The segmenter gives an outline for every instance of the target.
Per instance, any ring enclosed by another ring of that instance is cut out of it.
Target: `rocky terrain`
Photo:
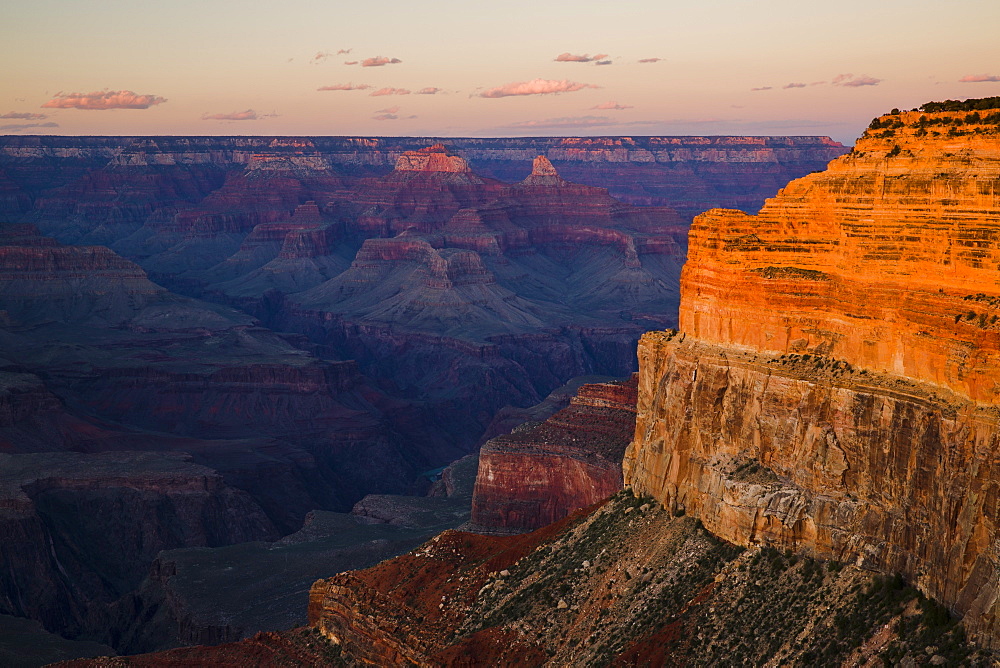
[[[92,170],[129,171],[183,183],[197,183],[207,177],[216,179],[202,185],[217,189],[227,170],[242,169],[257,155],[307,156],[314,165],[318,158],[348,177],[383,175],[393,168],[401,154],[445,141],[480,174],[508,182],[521,180],[530,172],[532,160],[540,154],[550,159],[572,181],[609,188],[614,196],[635,204],[671,206],[692,215],[712,205],[752,209],[791,179],[824,166],[830,160],[846,152],[846,147],[825,137],[622,137],[486,138],[306,137],[114,137],[4,136],[0,138],[0,167],[8,172],[2,191],[11,211],[25,211],[31,200],[54,186],[70,185]],[[177,194],[195,193],[184,188],[172,188]],[[112,189],[105,201],[116,201]],[[143,188],[132,188],[129,192],[142,192]],[[174,202],[193,201],[182,197]]]
[[[531,422],[522,425],[509,435],[496,437],[484,444],[479,453],[479,469],[472,501],[472,519],[465,529],[479,533],[517,533],[540,528],[604,499],[622,489],[621,459],[634,433],[636,392],[636,378],[623,382],[582,385],[568,406],[541,423]]]
[[[813,666],[866,665],[984,665],[990,658],[965,641],[963,626],[898,578],[879,576],[840,562],[822,562],[769,548],[740,548],[715,538],[691,517],[676,518],[652,501],[625,492],[536,532],[506,538],[447,531],[408,554],[363,571],[346,573],[315,583],[310,596],[310,626],[215,647],[197,647],[156,654],[60,664],[68,666],[178,666],[191,664],[286,666],[321,665],[394,665],[443,666],[514,665],[780,665]]]
[[[0,570],[0,615],[36,619],[40,658],[74,650],[44,632],[133,652],[192,642],[218,642],[303,622],[305,589],[317,577],[400,553],[433,533],[465,521],[450,472],[429,498],[398,496],[427,491],[429,476],[526,416],[548,417],[549,408],[530,408],[575,375],[623,376],[635,369],[634,346],[643,330],[676,325],[677,284],[690,214],[712,204],[754,209],[787,178],[814,170],[845,149],[825,138],[647,138],[472,140],[304,138],[135,138],[3,137],[0,148],[0,452],[9,466],[0,500],[9,536]],[[558,506],[528,513],[536,527],[621,486],[615,444],[594,450],[586,477],[569,476]],[[552,425],[567,437],[591,426],[577,405]],[[626,403],[587,408],[631,419]],[[219,594],[213,609],[202,586],[221,593],[237,587],[244,597]],[[282,601],[262,611],[262,600]]]
[[[919,110],[878,117],[851,153],[833,162],[829,170],[792,182],[753,217],[735,211],[711,211],[695,219],[682,284],[680,332],[650,333],[641,340],[637,435],[625,457],[625,482],[669,507],[699,517],[714,534],[739,545],[769,544],[817,557],[837,559],[901,576],[963,618],[972,638],[988,647],[1000,644],[996,534],[998,512],[993,454],[1000,430],[996,380],[999,346],[992,308],[1000,301],[997,237],[1000,222],[1000,109],[978,111],[959,104],[959,111]]]

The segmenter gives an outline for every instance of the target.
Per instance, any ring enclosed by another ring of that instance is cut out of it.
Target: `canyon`
[[[296,653],[299,662],[436,665],[601,663],[619,665],[742,662],[760,665],[990,665],[997,647],[996,473],[993,467],[998,428],[995,371],[996,231],[1000,224],[1000,100],[936,104],[877,118],[851,153],[834,161],[828,170],[792,182],[753,215],[717,209],[695,218],[682,280],[679,328],[649,332],[640,339],[635,429],[622,461],[625,490],[530,533],[487,535],[447,531],[409,553],[373,567],[320,580],[310,590],[309,626],[241,645],[190,650],[186,657],[241,656],[241,652]],[[586,403],[622,406],[597,385],[583,386],[569,409],[485,444],[472,508],[497,524],[550,520],[533,489],[540,469],[557,491],[549,500],[560,501],[567,467],[584,458],[557,435]],[[168,665],[169,655],[151,655],[135,665]],[[569,462],[549,459],[558,445]]]
[[[5,531],[18,538],[4,547],[0,615],[40,622],[38,656],[59,656],[72,646],[46,630],[78,641],[75,646],[137,652],[200,642],[223,642],[303,622],[308,585],[326,572],[365,567],[470,520],[471,482],[457,483],[460,458],[530,417],[542,422],[570,401],[571,390],[557,390],[573,377],[626,377],[635,370],[634,347],[643,331],[676,325],[677,284],[691,215],[713,204],[754,209],[784,181],[816,169],[847,149],[823,137],[713,137],[478,140],[213,137],[2,137],[0,141],[0,365],[0,452],[6,458],[1,501]],[[563,435],[555,460],[567,466],[559,504],[525,513],[528,523],[490,520],[500,532],[527,530],[596,501],[621,487],[620,456],[634,417],[634,391],[594,384],[537,436]],[[279,602],[271,611],[241,612],[242,599],[222,594],[234,588]],[[600,424],[616,444],[570,443]],[[488,505],[516,503],[494,495]]]

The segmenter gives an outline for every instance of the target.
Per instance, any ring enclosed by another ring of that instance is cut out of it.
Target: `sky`
[[[139,135],[575,136],[586,135],[823,135],[851,144],[873,117],[895,108],[908,109],[927,101],[1000,95],[1000,3],[996,0],[842,0],[820,3],[807,0],[620,0],[513,0],[485,3],[462,0],[276,1],[236,0],[5,0],[0,12],[0,134]]]

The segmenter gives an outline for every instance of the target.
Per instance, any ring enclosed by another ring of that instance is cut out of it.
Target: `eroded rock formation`
[[[479,470],[472,502],[472,519],[468,529],[486,533],[514,533],[533,530],[559,520],[573,512],[602,500],[621,489],[622,485],[621,461],[624,450],[634,432],[636,392],[636,378],[624,382],[582,385],[569,405],[542,423],[528,424],[505,436],[499,436],[487,442],[480,451]]]
[[[718,536],[739,544],[768,543],[902,575],[951,608],[985,644],[1000,644],[1000,555],[997,551],[998,479],[993,453],[1000,439],[997,376],[1000,347],[994,304],[1000,303],[997,239],[1000,235],[1000,112],[911,112],[877,118],[851,154],[832,162],[829,170],[792,182],[753,217],[735,211],[711,211],[697,218],[691,232],[689,259],[682,275],[680,333],[649,333],[640,342],[639,404],[635,439],[625,457],[626,483],[675,509],[696,515]]]

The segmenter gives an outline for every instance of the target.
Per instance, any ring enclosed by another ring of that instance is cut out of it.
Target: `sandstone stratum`
[[[634,432],[637,378],[633,377],[626,381],[582,385],[568,406],[541,423],[524,423],[511,434],[490,439],[480,450],[478,474],[472,500],[472,517],[467,529],[482,533],[518,533],[537,529],[562,519],[573,512],[599,502],[622,489],[622,455]]]
[[[793,181],[755,215],[716,209],[697,217],[691,230],[688,260],[681,277],[680,331],[648,333],[641,341],[638,413],[635,438],[624,458],[625,480],[638,493],[650,494],[673,511],[697,516],[713,534],[739,545],[768,544],[902,576],[960,616],[978,643],[1000,646],[997,451],[1000,440],[1000,325],[1000,111],[975,100],[964,103],[937,103],[876,119],[850,154],[833,161],[828,170]]]

